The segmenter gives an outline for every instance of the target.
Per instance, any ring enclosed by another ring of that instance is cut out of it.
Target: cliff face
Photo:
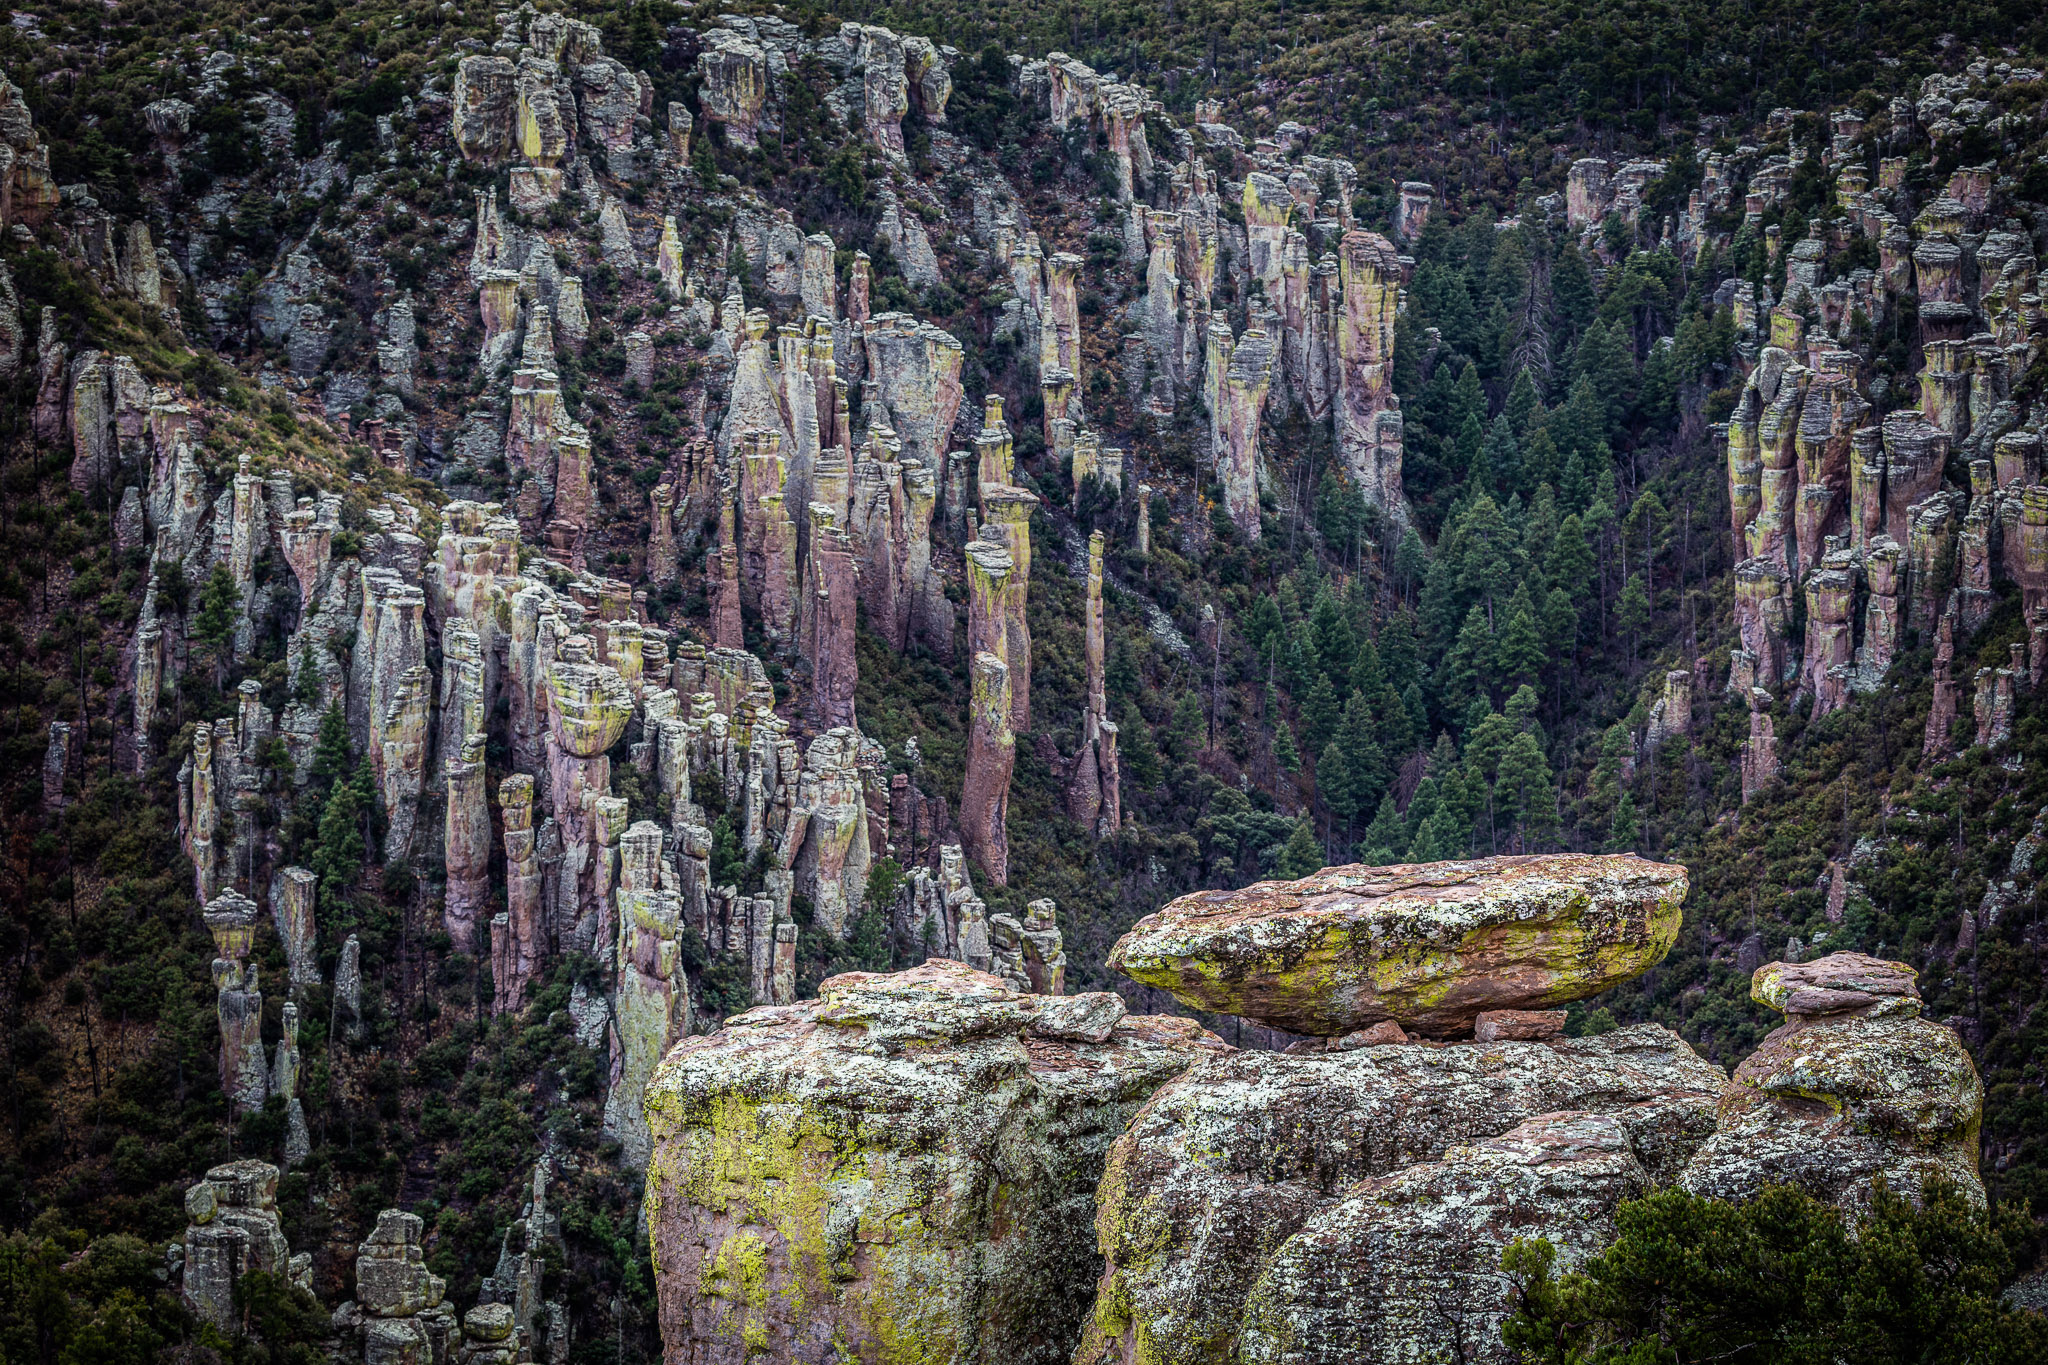
[[[750,13],[467,11],[304,30],[77,12],[67,0],[1,37],[0,294],[0,603],[22,953],[0,976],[23,1224],[58,1206],[162,1240],[188,1223],[159,1283],[224,1332],[252,1270],[340,1302],[330,1354],[360,1361],[565,1361],[600,1338],[694,1360],[1354,1361],[1450,1350],[1446,1313],[1496,1345],[1501,1305],[1475,1286],[1519,1229],[1547,1229],[1572,1265],[1606,1243],[1621,1201],[1666,1186],[1737,1200],[1780,1182],[1856,1210],[1876,1187],[1962,1186],[2032,1159],[1974,1062],[2002,1026],[1977,976],[2028,956],[2048,568],[2034,71],[1970,58],[1874,113],[1780,110],[1673,159],[1511,156],[1439,199],[1420,145],[1303,123],[1298,89],[1276,108],[1052,51],[964,53],[934,37]],[[1752,888],[1800,908],[1799,934],[1730,930]],[[639,1270],[633,1191],[642,1190],[656,1280]],[[1885,950],[1935,966],[1923,1002]],[[1786,847],[1839,817],[1841,849]]]

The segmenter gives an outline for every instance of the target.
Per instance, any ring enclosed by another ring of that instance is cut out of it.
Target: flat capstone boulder
[[[1482,1012],[1550,1010],[1629,981],[1662,959],[1676,939],[1688,883],[1685,869],[1628,855],[1555,854],[1514,856],[1420,865],[1331,867],[1305,879],[1187,895],[1140,921],[1114,945],[1108,964],[1134,980],[1167,991],[1190,1008],[1239,1016],[1299,1034],[1337,1038],[1388,1020],[1426,1037],[1469,1037]]]

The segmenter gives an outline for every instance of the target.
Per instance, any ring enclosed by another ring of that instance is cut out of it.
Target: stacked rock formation
[[[252,1270],[284,1277],[304,1288],[310,1288],[311,1254],[291,1255],[275,1207],[279,1168],[257,1160],[240,1160],[211,1168],[204,1179],[186,1190],[185,1209],[190,1223],[180,1244],[175,1244],[182,1297],[195,1314],[223,1330],[231,1330],[239,1317],[233,1299],[236,1282]]]
[[[1540,1232],[1569,1268],[1610,1243],[1621,1202],[1672,1184],[1739,1197],[1781,1180],[1854,1208],[1880,1176],[1913,1193],[1937,1176],[1974,1191],[1975,1074],[1952,1036],[1919,1020],[1909,971],[1852,955],[1758,970],[1756,995],[1792,1019],[1731,1082],[1667,1029],[1649,1024],[1568,1040],[1557,1008],[1652,966],[1671,944],[1685,873],[1633,857],[1549,856],[1325,872],[1309,880],[1187,898],[1127,934],[1112,960],[1196,1005],[1321,1034],[1285,1053],[1233,1050],[1182,1021],[1128,1019],[1116,996],[1043,997],[1024,990],[1058,968],[1050,903],[980,925],[964,875],[915,887],[903,906],[926,941],[992,952],[1006,981],[938,958],[908,973],[833,977],[815,1002],[758,1009],[673,1050],[648,1091],[650,1223],[666,1352],[693,1360],[799,1359],[818,1340],[858,1360],[919,1356],[1114,1365],[1238,1361],[1396,1362],[1434,1355],[1505,1361],[1497,1333],[1511,1303],[1498,1263],[1509,1241]],[[1071,1236],[1093,1199],[1095,1251]],[[1057,1093],[1064,1120],[1042,1127],[1040,1108]]]
[[[1105,682],[1106,639],[1103,606],[1103,570],[1104,532],[1092,532],[1089,543],[1083,635],[1088,700],[1083,715],[1080,748],[1074,759],[1067,786],[1068,815],[1100,838],[1113,834],[1121,826],[1120,767],[1117,749],[1118,729],[1109,718]]]
[[[1865,1207],[1880,1179],[1894,1192],[1914,1197],[1932,1180],[1956,1186],[1981,1205],[1984,1195],[1976,1168],[1982,1088],[1969,1054],[1953,1030],[1923,1019],[1915,972],[1910,966],[1853,953],[1839,953],[1807,963],[1773,962],[1755,969],[1751,997],[1786,1018],[1740,1066],[1718,1106],[1715,1130],[1679,1176],[1684,1189],[1721,1198],[1744,1199],[1771,1185],[1794,1185],[1825,1201],[1851,1208]]]
[[[364,1365],[400,1365],[449,1359],[462,1340],[455,1312],[444,1300],[445,1282],[426,1269],[422,1245],[423,1223],[418,1215],[388,1208],[379,1214],[375,1227],[358,1248],[355,1263],[356,1297],[335,1310],[333,1324],[345,1347]]]

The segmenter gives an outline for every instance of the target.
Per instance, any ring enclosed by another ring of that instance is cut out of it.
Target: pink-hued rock
[[[1688,882],[1684,869],[1629,856],[1555,854],[1379,868],[1335,867],[1295,882],[1261,882],[1242,890],[1196,892],[1139,921],[1112,949],[1108,965],[1145,984],[1168,990],[1190,1007],[1233,1014],[1310,1036],[1338,1036],[1389,1018],[1425,1035],[1462,1036],[1482,1011],[1555,1007],[1630,980],[1662,959],[1676,937]]]
[[[1474,1020],[1474,1039],[1479,1042],[1508,1041],[1544,1041],[1562,1036],[1566,1017],[1566,1011],[1495,1010],[1481,1012]]]

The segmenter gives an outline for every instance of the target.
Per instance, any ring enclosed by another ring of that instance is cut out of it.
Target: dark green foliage
[[[1616,1243],[1576,1272],[1556,1274],[1554,1248],[1541,1238],[1513,1243],[1502,1258],[1513,1285],[1515,1311],[1504,1327],[1505,1343],[1533,1365],[1689,1365],[1728,1360],[1787,1365],[1853,1360],[1887,1365],[1939,1361],[1967,1365],[2016,1365],[2048,1358],[2048,1320],[1999,1302],[2035,1232],[2021,1210],[1985,1215],[1951,1187],[1932,1188],[1922,1209],[1882,1188],[1869,1211],[1853,1219],[1795,1190],[1779,1187],[1735,1205],[1666,1190],[1620,1207]]]

